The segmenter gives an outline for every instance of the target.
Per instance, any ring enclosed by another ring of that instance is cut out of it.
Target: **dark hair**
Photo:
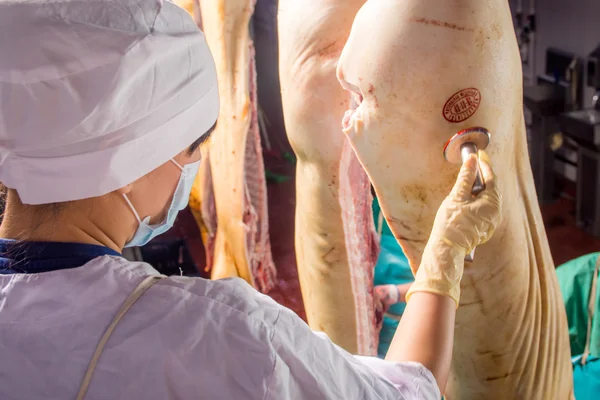
[[[29,207],[29,212],[33,213],[37,225],[40,225],[44,222],[51,221],[59,216],[60,213],[64,211],[67,205],[72,202],[62,202],[60,203],[53,203],[37,205],[34,206],[21,204],[21,207]],[[9,189],[0,182],[0,223],[3,222],[6,205]],[[14,200],[21,202],[16,191]]]
[[[215,122],[211,128],[193,143],[188,148],[188,154],[191,155],[205,142],[208,140],[216,128],[217,122]]]
[[[0,223],[1,225],[3,219],[6,201],[7,192],[7,188],[0,182]]]

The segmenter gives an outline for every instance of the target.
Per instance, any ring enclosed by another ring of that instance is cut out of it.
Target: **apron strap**
[[[131,307],[144,293],[147,290],[160,279],[167,278],[163,275],[152,275],[145,278],[134,290],[122,304],[121,307],[117,313],[101,338],[94,352],[83,380],[81,383],[79,391],[76,400],[83,400],[85,396],[99,359],[107,342],[118,324]]]
[[[591,287],[588,304],[588,320],[587,327],[586,342],[581,362],[584,366],[590,353],[591,332],[593,319],[597,302],[596,297],[598,276],[600,269],[600,254],[595,265],[594,275],[593,274]]]

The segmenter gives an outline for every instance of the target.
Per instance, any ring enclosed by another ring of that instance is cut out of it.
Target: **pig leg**
[[[351,169],[355,179],[354,187],[346,175],[355,161],[352,154],[348,154],[342,163],[342,155],[345,139],[341,130],[340,120],[349,103],[349,97],[338,85],[335,78],[335,68],[355,14],[365,0],[316,0],[306,1],[280,0],[278,15],[279,47],[279,67],[285,125],[289,140],[297,156],[296,190],[296,252],[301,289],[308,322],[313,329],[326,332],[333,341],[352,353],[375,354],[377,337],[374,331],[372,296],[372,269],[376,260],[372,253],[369,228],[370,208],[368,184],[361,170]],[[360,242],[361,247],[348,248],[347,236]],[[345,227],[351,231],[345,234]]]
[[[199,227],[206,254],[206,270],[208,271],[212,268],[212,264],[214,257],[214,250],[217,225],[217,218],[216,209],[210,164],[210,155],[208,151],[208,147],[205,143],[201,148],[202,154],[201,162],[197,176],[191,191],[189,207]]]
[[[208,44],[214,57],[219,81],[220,113],[217,127],[209,144],[210,166],[217,218],[211,278],[216,279],[239,275],[262,292],[267,292],[274,286],[275,270],[271,255],[268,225],[266,182],[258,126],[254,50],[249,31],[249,21],[254,9],[255,0],[200,0],[202,22]]]
[[[460,306],[457,312],[452,368],[446,392],[446,399],[570,399],[573,393],[568,331],[565,312],[536,196],[528,155],[523,117],[521,64],[508,3],[504,0],[402,0],[368,0],[356,17],[338,68],[339,81],[360,100],[360,105],[344,117],[344,130],[376,190],[385,217],[408,258],[413,271],[417,269],[438,208],[454,184],[459,166],[448,163],[443,156],[444,143],[456,132],[474,126],[483,126],[491,132],[491,143],[487,150],[492,160],[503,199],[503,222],[489,242],[477,248],[474,262],[466,265],[462,283]]]
[[[214,250],[216,230],[217,218],[209,157],[208,144],[204,143],[201,147],[202,157],[198,173],[192,188],[190,196],[189,207],[195,219],[200,231],[206,254],[206,272],[211,269],[214,257]],[[194,19],[199,28],[202,29],[199,0],[175,0],[174,2],[188,12]]]

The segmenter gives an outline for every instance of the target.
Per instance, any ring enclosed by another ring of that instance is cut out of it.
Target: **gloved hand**
[[[456,183],[451,192],[438,209],[431,234],[425,247],[420,266],[415,276],[415,281],[408,292],[406,298],[408,302],[413,292],[428,292],[449,296],[454,299],[458,308],[460,293],[460,282],[463,275],[465,255],[479,245],[486,242],[490,239],[501,220],[501,197],[496,186],[496,178],[491,168],[489,156],[483,151],[479,150],[479,163],[486,187],[484,191],[475,196],[470,193],[474,183],[476,174],[477,158],[473,155],[463,164]]]

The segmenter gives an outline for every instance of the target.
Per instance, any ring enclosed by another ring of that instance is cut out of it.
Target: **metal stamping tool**
[[[447,161],[454,164],[462,165],[468,158],[472,154],[477,155],[478,150],[485,150],[489,144],[491,135],[488,130],[482,127],[472,127],[460,131],[450,138],[444,147],[444,156]],[[485,184],[478,162],[477,167],[476,179],[471,192],[475,196],[485,189]],[[475,250],[474,248],[472,252],[465,257],[465,261],[473,262]]]

